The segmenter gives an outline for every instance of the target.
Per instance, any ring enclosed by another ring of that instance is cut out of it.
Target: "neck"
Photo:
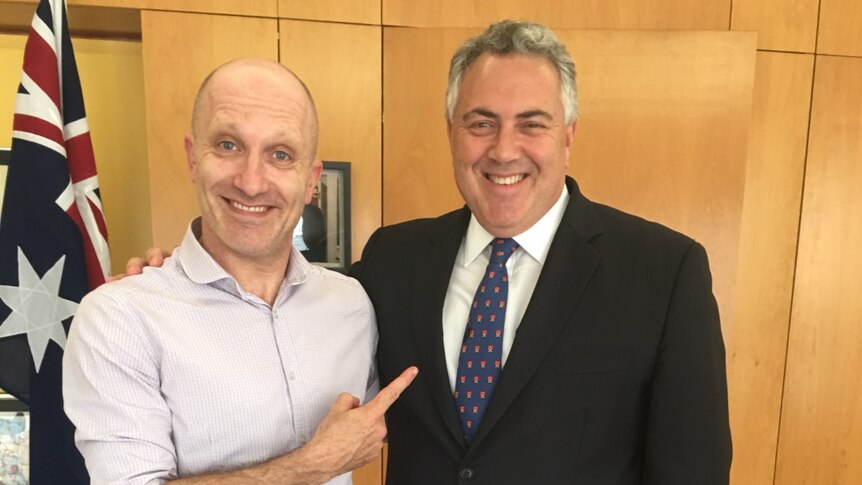
[[[270,305],[274,304],[288,267],[292,246],[288,245],[280,254],[261,256],[253,256],[237,253],[219,244],[210,244],[205,231],[198,238],[201,245],[222,268],[235,279],[244,290],[257,296]]]
[[[217,257],[213,255],[214,259],[235,279],[244,290],[257,296],[270,305],[273,305],[283,281],[289,262],[289,253],[283,258],[266,262],[258,260],[250,261],[244,258],[230,257]]]

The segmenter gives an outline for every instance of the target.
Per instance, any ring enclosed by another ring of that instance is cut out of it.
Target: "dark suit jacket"
[[[416,220],[380,229],[369,240],[360,263],[353,268],[376,307],[379,329],[378,365],[382,385],[389,382],[411,364],[419,366],[420,375],[388,412],[389,450],[387,483],[400,485],[493,484],[614,484],[700,485],[727,484],[731,457],[731,442],[728,421],[724,348],[706,255],[702,245],[675,231],[585,199],[573,179],[567,179],[571,200],[560,225],[485,416],[469,446],[461,433],[444,361],[441,313],[451,271],[471,214],[466,207],[435,219]]]

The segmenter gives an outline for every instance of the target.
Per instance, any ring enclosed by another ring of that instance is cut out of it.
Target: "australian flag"
[[[106,230],[96,174],[96,169],[76,64],[68,31],[65,2],[61,0],[41,0],[32,23],[25,49],[21,81],[16,98],[12,141],[0,229],[0,387],[29,405],[31,414],[30,482],[34,485],[70,485],[89,482],[82,460],[73,443],[73,428],[62,410],[61,363],[67,332],[78,303],[87,292],[104,282],[110,272]]]

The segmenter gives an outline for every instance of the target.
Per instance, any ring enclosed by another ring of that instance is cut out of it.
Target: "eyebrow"
[[[527,119],[539,117],[540,118],[544,118],[550,121],[553,121],[553,116],[549,113],[543,110],[532,110],[517,114],[517,118],[522,119]]]
[[[551,114],[543,110],[535,109],[516,114],[516,118],[520,119],[543,118],[552,121],[553,117]],[[470,111],[469,111],[462,116],[462,120],[467,120],[474,116],[479,116],[497,119],[500,117],[498,113],[482,108],[476,108]]]

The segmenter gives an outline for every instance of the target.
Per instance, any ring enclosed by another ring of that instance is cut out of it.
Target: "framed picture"
[[[30,462],[29,458],[30,444],[30,417],[24,405],[15,400],[11,396],[0,391],[0,484],[29,484],[29,470]]]
[[[310,263],[344,273],[348,271],[351,261],[350,174],[350,162],[324,161],[322,174],[314,193],[312,201],[304,207],[302,216],[293,233],[293,244]]]
[[[5,412],[24,412],[28,411],[27,405],[16,399],[11,395],[0,389],[0,413]]]

